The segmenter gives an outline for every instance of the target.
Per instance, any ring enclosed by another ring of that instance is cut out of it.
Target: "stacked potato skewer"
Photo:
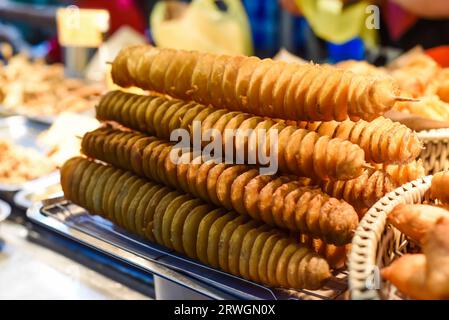
[[[359,218],[357,214],[395,187],[395,180],[383,167],[388,164],[391,172],[402,172],[398,166],[405,166],[413,172],[414,167],[407,164],[419,154],[421,146],[413,131],[381,117],[370,123],[358,118],[373,119],[400,100],[393,83],[387,78],[368,78],[328,67],[279,63],[255,58],[221,56],[140,46],[123,49],[112,65],[113,81],[122,86],[132,85],[170,95],[181,100],[157,94],[142,96],[115,91],[104,96],[97,107],[97,119],[119,123],[123,127],[107,126],[85,135],[82,144],[83,154],[109,164],[102,165],[90,160],[75,157],[62,167],[62,185],[67,199],[109,219],[127,229],[193,258],[236,275],[270,286],[317,289],[331,277],[330,269],[341,267]],[[245,154],[243,165],[198,157],[190,150],[177,149],[174,143],[168,140],[175,129],[185,129],[193,138],[196,120],[202,133],[213,128],[212,142],[220,136],[223,153],[229,141],[235,153]],[[253,166],[248,159],[255,148],[270,152],[278,164],[278,172],[268,175],[260,174],[260,166],[267,165],[257,155]],[[248,137],[239,142],[235,136],[225,138],[227,129],[253,130]],[[266,133],[275,132],[278,138],[276,148],[271,148],[270,141],[257,139],[262,130]],[[346,120],[341,123],[307,123],[298,121]],[[171,156],[174,152],[185,162],[174,162]]]

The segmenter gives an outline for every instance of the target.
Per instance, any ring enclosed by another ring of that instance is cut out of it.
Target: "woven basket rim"
[[[419,203],[430,186],[432,176],[430,175],[418,179],[403,185],[387,194],[373,205],[366,213],[360,222],[357,228],[352,241],[352,248],[348,258],[348,283],[351,299],[356,300],[364,300],[381,299],[378,289],[368,289],[366,285],[372,276],[373,267],[376,266],[377,256],[377,249],[382,235],[386,227],[386,218],[388,213],[399,203]]]
[[[449,128],[439,128],[441,129],[436,129],[420,131],[416,133],[419,139],[426,140],[448,140],[449,142]]]

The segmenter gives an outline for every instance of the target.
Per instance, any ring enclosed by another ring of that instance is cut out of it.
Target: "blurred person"
[[[280,29],[281,9],[275,0],[261,0],[257,1],[251,0],[242,0],[242,1],[250,22],[252,37],[256,54],[261,57],[271,57],[280,49],[280,39],[279,35],[281,31]]]
[[[396,47],[407,51],[417,45],[421,45],[425,48],[435,47],[440,45],[449,44],[449,0],[380,0],[378,1],[366,1],[368,4],[380,5],[381,22],[380,33],[379,31],[381,45]],[[301,5],[304,0],[280,0],[282,7],[286,10],[295,14],[302,14],[301,9]],[[362,1],[356,0],[338,0],[348,7]]]
[[[449,44],[449,1],[445,0],[391,0],[389,1],[383,1],[383,8],[382,12],[384,25],[385,27],[380,29],[382,44],[397,47],[406,50],[410,49],[419,44],[426,49]]]

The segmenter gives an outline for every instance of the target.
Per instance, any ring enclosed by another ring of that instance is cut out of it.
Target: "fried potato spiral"
[[[351,243],[343,246],[336,246],[325,242],[320,239],[315,239],[306,235],[302,234],[300,237],[300,243],[301,243],[314,250],[318,254],[326,259],[332,269],[340,269],[345,267],[346,263],[347,257],[351,248]]]
[[[346,181],[323,181],[319,182],[320,187],[328,194],[338,199],[343,199],[356,208],[359,209],[366,207],[370,207],[387,193],[395,189],[396,186],[393,180],[389,174],[380,170],[366,169],[362,175],[354,179]]]
[[[120,130],[105,127],[98,129],[85,135],[82,141],[82,150],[87,156],[101,160],[168,186],[191,194],[213,204],[234,210],[243,215],[248,215],[257,220],[292,231],[298,231],[322,238],[328,242],[340,245],[350,242],[352,234],[358,223],[357,213],[349,204],[330,197],[316,187],[301,185],[294,176],[276,176],[260,175],[257,169],[246,165],[228,165],[211,160],[203,161],[201,156],[194,158],[193,153],[186,152],[179,156],[185,162],[173,163],[170,154],[173,150],[173,145],[162,140],[136,133],[124,133]],[[118,149],[122,159],[132,159],[132,161],[119,161]]]
[[[212,129],[212,140],[215,134],[221,134],[223,150],[229,145],[235,150],[234,154],[243,156],[246,163],[250,162],[248,154],[249,150],[256,154],[254,159],[257,164],[265,165],[259,154],[259,150],[271,159],[276,157],[281,172],[325,180],[331,179],[344,180],[353,179],[361,174],[365,165],[364,152],[360,147],[350,142],[337,138],[333,139],[327,136],[321,136],[314,132],[244,113],[227,111],[158,96],[139,96],[117,91],[113,91],[104,96],[97,107],[97,119],[115,121],[127,127],[166,139],[170,139],[170,133],[179,128],[188,130],[191,138],[195,136],[195,121],[199,121],[201,134],[206,134],[207,129]],[[277,137],[277,141],[270,142],[271,133],[273,138]],[[277,151],[270,147],[276,143]],[[266,139],[259,138],[265,132]],[[209,143],[203,141],[203,148]],[[232,135],[226,135],[230,131]]]
[[[419,178],[425,176],[426,171],[424,167],[421,159],[417,160],[411,162],[407,164],[399,165],[390,165],[384,164],[380,165],[380,164],[375,165],[376,168],[383,171],[388,174],[396,187],[398,187],[406,183],[410,182]]]
[[[254,57],[219,55],[189,51],[158,48],[146,45],[123,48],[112,64],[112,78],[115,83],[123,87],[135,85],[143,89],[152,90],[178,98],[249,113],[276,118],[296,120],[342,121],[349,117],[357,120],[361,118],[371,120],[393,107],[399,90],[391,77],[372,77],[364,76],[330,66],[323,66],[311,64],[293,64]]]
[[[67,199],[100,215],[135,233],[146,236],[150,240],[225,271],[268,286],[302,289],[319,289],[331,276],[329,265],[325,259],[279,230],[261,224],[246,217],[237,215],[224,209],[216,209],[196,199],[142,179],[127,172],[78,157],[67,161],[61,169],[61,183]],[[95,183],[95,188],[81,188]],[[137,191],[136,185],[147,192]],[[270,243],[270,247],[266,247],[266,240]],[[99,201],[99,206],[91,205]],[[138,225],[144,230],[136,230]]]
[[[317,132],[321,135],[325,135],[334,138],[340,138],[351,142],[360,146],[364,151],[367,162],[398,164],[408,163],[416,158],[422,150],[422,146],[417,136],[413,131],[402,124],[383,117],[380,117],[370,122],[362,120],[355,122],[348,120],[341,122],[334,121],[324,122],[312,122],[300,121],[296,124],[301,128]]]

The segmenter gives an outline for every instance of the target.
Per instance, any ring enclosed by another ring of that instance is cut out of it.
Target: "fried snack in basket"
[[[381,270],[381,274],[384,279],[389,281],[397,287],[402,292],[406,294],[413,299],[430,300],[435,298],[428,292],[426,281],[426,258],[424,254],[407,254],[392,262],[392,264]]]
[[[414,299],[430,299],[434,300],[438,299],[445,300],[449,299],[449,241],[447,235],[449,231],[449,220],[446,216],[437,220],[431,229],[427,233],[423,242],[423,254],[407,254],[394,261],[391,265],[382,270],[382,276],[391,282],[400,290],[408,296]]]
[[[398,187],[406,183],[410,182],[419,178],[425,176],[425,169],[423,163],[421,159],[415,160],[407,164],[398,165],[376,164],[375,167],[376,168],[383,171],[387,173],[393,182],[396,187]]]
[[[437,173],[433,175],[431,183],[430,192],[430,197],[433,199],[437,199],[440,201],[445,204],[449,204],[449,171],[443,171]]]
[[[123,48],[112,64],[112,77],[115,83],[123,87],[135,85],[143,89],[165,93],[177,98],[215,106],[269,117],[296,120],[320,120],[325,121],[334,120],[341,121],[347,118],[358,119],[362,118],[371,120],[389,110],[398,99],[398,89],[392,78],[385,76],[373,77],[358,75],[352,72],[324,65],[306,64],[290,64],[269,59],[260,60],[256,57],[234,56],[226,56],[189,51],[160,48],[144,45]],[[175,73],[171,73],[167,70],[179,70]]]
[[[193,258],[201,257],[201,261],[231,273],[269,286],[299,289],[319,289],[331,276],[329,266],[325,260],[313,251],[294,241],[285,233],[267,226],[262,228],[260,223],[252,220],[248,217],[240,216],[222,209],[218,210],[197,200],[160,186],[154,185],[136,176],[130,176],[128,172],[113,168],[116,175],[110,175],[108,179],[102,181],[104,186],[111,185],[110,190],[123,189],[122,180],[131,185],[140,184],[153,186],[157,189],[150,198],[139,197],[143,205],[138,205],[136,210],[146,211],[151,207],[152,213],[134,213],[141,216],[150,216],[143,228],[152,228],[154,236],[148,239],[162,245],[168,245],[176,250]],[[74,192],[78,196],[73,199],[74,191],[81,191],[79,186],[89,184],[97,170],[102,171],[109,167],[80,157],[69,160],[61,169],[61,179],[66,198],[81,206],[92,203],[95,192],[91,189],[80,196],[81,192]],[[129,191],[119,191],[118,198],[111,194],[106,194],[106,188],[99,186],[103,193],[98,195],[106,199],[103,206],[92,214],[99,214],[110,219],[115,223],[126,220],[129,208],[128,203],[132,203],[139,195]],[[250,256],[259,254],[259,248],[255,248],[255,241],[249,246],[243,241],[248,233],[257,238],[272,234],[277,234],[275,251],[265,250],[267,264],[260,265],[253,277],[249,276],[247,271],[240,272],[241,268],[248,270],[254,266]],[[163,198],[158,199],[156,206],[149,204],[159,192]],[[218,255],[219,264],[212,263],[211,251]],[[293,261],[286,258],[300,253],[301,258]],[[179,239],[182,250],[175,244],[174,239]],[[111,207],[111,200],[115,201],[112,212],[107,212]],[[290,276],[287,276],[287,263]],[[245,244],[245,251],[241,250]],[[179,214],[182,218],[178,219]]]
[[[422,244],[427,233],[434,227],[437,220],[443,217],[449,218],[449,212],[443,208],[427,205],[412,205],[398,204],[387,217],[388,221],[403,233],[416,242]]]
[[[257,169],[244,165],[229,165],[202,160],[201,156],[194,159],[192,153],[186,152],[181,156],[186,162],[182,164],[173,164],[170,159],[170,152],[174,149],[171,145],[158,139],[149,139],[137,133],[131,136],[121,136],[121,131],[107,128],[100,128],[85,135],[82,142],[83,151],[87,156],[108,162],[123,169],[130,170],[152,180],[191,194],[209,202],[238,212],[269,224],[293,231],[301,231],[323,239],[330,243],[341,245],[349,242],[358,223],[357,214],[353,208],[343,201],[331,198],[316,187],[299,181],[293,176],[279,176],[260,175]],[[111,157],[107,159],[103,149],[115,149],[107,144],[120,144],[123,139],[134,139],[135,135],[141,138],[135,141],[139,146],[139,151],[129,145],[122,148],[123,157],[136,159],[132,165],[121,163],[118,158]],[[378,194],[377,186],[370,188],[372,183],[368,178],[363,181],[366,193],[361,192],[359,196],[372,193]],[[107,132],[107,137],[103,139],[97,139],[103,132]],[[145,163],[150,163],[149,169],[140,170],[141,167],[145,167]],[[135,156],[133,152],[138,152],[142,156]],[[149,142],[147,146],[139,141]],[[151,166],[152,159],[157,159]]]
[[[444,102],[449,102],[449,68],[445,68],[440,71],[438,78],[438,84],[437,93],[441,100],[446,101]]]
[[[383,117],[379,117],[370,122],[362,120],[355,122],[348,120],[341,122],[334,121],[322,122],[314,122],[300,121],[296,124],[301,128],[317,132],[318,134],[346,140],[358,145],[364,150],[366,161],[377,163],[402,164],[407,163],[415,159],[421,152],[422,146],[416,134],[410,129],[402,124]]]
[[[436,299],[449,299],[449,240],[448,236],[449,228],[449,217],[443,217],[438,220],[433,228],[426,236],[424,247],[423,246],[423,251],[426,257],[427,265],[427,270],[426,274],[427,278],[427,286]]]
[[[248,149],[254,150],[254,146],[259,150],[268,150],[274,154],[264,153],[271,158],[276,158],[281,172],[293,174],[326,180],[330,179],[347,180],[355,178],[361,174],[365,165],[364,151],[358,146],[348,141],[337,138],[332,139],[304,129],[267,119],[237,112],[227,112],[222,109],[197,105],[185,112],[175,113],[173,117],[178,117],[179,121],[172,121],[168,118],[160,120],[156,127],[154,120],[158,112],[163,114],[168,112],[174,102],[178,106],[188,103],[157,96],[148,96],[138,99],[133,95],[119,91],[113,91],[104,96],[97,106],[97,119],[115,121],[125,126],[136,130],[140,130],[163,139],[170,139],[169,132],[174,134],[176,129],[186,129],[192,139],[195,135],[195,123],[199,122],[202,135],[206,134],[208,129],[214,129],[221,134],[223,151],[229,145],[235,150],[234,155],[240,154],[248,164]],[[131,113],[128,118],[123,116],[127,104],[139,104],[132,109],[141,110],[141,112]],[[144,112],[147,126],[138,126],[136,116]],[[272,150],[270,146],[270,134],[277,138],[277,150]],[[254,158],[257,164],[265,165],[259,155]],[[256,138],[263,133],[267,133],[265,141]],[[163,131],[153,129],[162,126],[169,129]],[[209,142],[203,142],[202,148],[206,147]],[[249,136],[243,137],[245,131]],[[231,137],[225,134],[231,132]],[[156,108],[149,107],[158,105]],[[237,133],[241,134],[238,139]],[[170,120],[169,124],[165,123]]]
[[[395,106],[395,110],[419,116],[425,118],[441,121],[445,121],[449,120],[449,103],[443,101],[436,95],[427,95],[419,98],[419,101],[412,101],[414,102],[406,101],[398,102]]]

